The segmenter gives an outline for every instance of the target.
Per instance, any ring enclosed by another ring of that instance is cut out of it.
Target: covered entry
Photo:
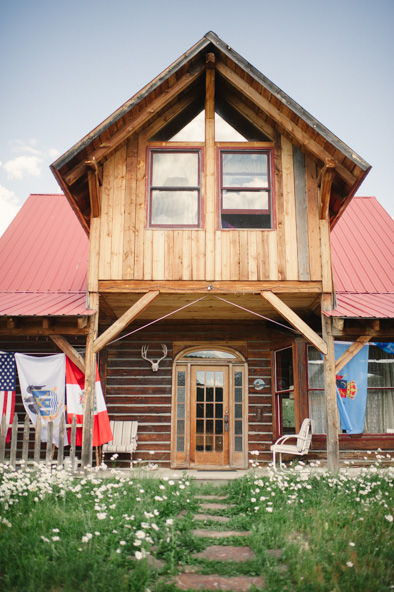
[[[234,350],[215,346],[207,348],[190,348],[180,353],[174,361],[171,454],[171,463],[174,468],[246,468],[247,464],[247,365],[242,355]]]

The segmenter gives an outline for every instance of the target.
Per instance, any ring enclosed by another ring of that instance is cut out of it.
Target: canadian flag
[[[76,415],[77,423],[83,423],[85,387],[85,374],[68,358],[66,358],[66,381],[67,403],[67,422],[71,424],[73,415]],[[102,390],[98,369],[96,364],[95,388],[94,407],[93,440],[93,446],[99,446],[113,440],[107,409]],[[76,443],[77,447],[82,445],[82,429],[77,429]]]

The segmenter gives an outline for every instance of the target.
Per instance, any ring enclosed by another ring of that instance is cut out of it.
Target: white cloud
[[[37,156],[27,155],[19,156],[13,159],[7,161],[3,166],[7,173],[9,179],[21,179],[27,176],[41,176],[41,170],[40,166],[42,159]]]
[[[48,154],[51,159],[56,159],[59,154],[59,151],[55,148],[51,148],[48,150]]]
[[[14,192],[9,190],[0,184],[0,236],[2,235],[20,209],[20,205],[17,197]]]

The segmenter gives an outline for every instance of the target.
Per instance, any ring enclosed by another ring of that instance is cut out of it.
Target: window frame
[[[203,229],[203,200],[202,196],[204,165],[204,149],[202,145],[188,145],[181,146],[147,146],[147,152],[148,174],[146,175],[147,195],[147,228],[152,229]],[[178,224],[174,223],[166,224],[157,224],[152,221],[152,215],[153,211],[152,202],[152,197],[153,191],[162,190],[163,186],[152,185],[153,173],[153,158],[155,153],[167,153],[196,154],[198,159],[198,186],[166,187],[166,190],[175,191],[184,191],[197,192],[197,224]]]
[[[275,226],[274,209],[274,150],[272,145],[257,146],[254,142],[252,146],[249,141],[246,145],[242,143],[228,143],[220,142],[217,146],[217,176],[218,198],[218,228],[223,231],[232,230],[241,231],[256,230],[260,231],[267,230],[273,230]],[[237,154],[248,153],[267,154],[267,173],[268,187],[252,187],[248,188],[223,186],[223,154],[229,153]],[[227,208],[223,208],[223,196],[225,191],[237,193],[241,191],[255,193],[263,191],[267,193],[268,199],[268,207],[256,210],[248,208],[243,209]],[[229,228],[222,225],[222,214],[234,215],[233,214],[254,216],[261,215],[266,215],[270,216],[270,226],[261,228],[257,227],[239,227]]]
[[[294,381],[294,349],[292,344],[284,347],[273,350],[273,371],[274,369],[273,383],[274,399],[276,418],[276,431],[277,437],[287,434],[296,434],[297,413],[296,404],[297,406],[296,395],[296,391]],[[292,372],[293,384],[288,386],[290,388],[279,388],[278,383],[278,354],[286,350],[290,350],[292,363]],[[287,398],[294,400],[294,423],[295,421],[294,431],[285,431],[283,423],[283,399]]]

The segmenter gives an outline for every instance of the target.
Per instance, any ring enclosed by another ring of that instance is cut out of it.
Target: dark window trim
[[[194,143],[190,145],[188,144],[181,146],[148,146],[146,159],[147,165],[146,186],[147,224],[147,228],[152,229],[183,229],[187,230],[194,229],[203,229],[203,198],[202,194],[204,165],[204,147],[201,143],[198,146]],[[196,153],[198,156],[198,176],[199,186],[188,186],[187,188],[179,187],[166,187],[167,190],[178,191],[198,191],[198,220],[197,224],[156,224],[152,223],[152,191],[163,188],[160,186],[155,186],[151,185],[153,167],[152,165],[154,153]]]

